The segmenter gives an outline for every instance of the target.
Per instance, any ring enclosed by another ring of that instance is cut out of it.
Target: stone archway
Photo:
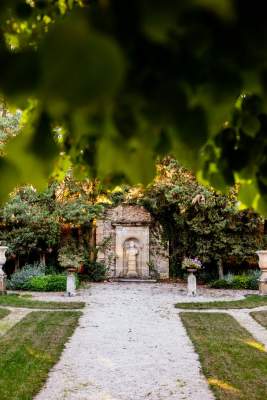
[[[127,256],[127,250],[130,243],[133,242],[135,246],[137,252],[136,257],[136,277],[141,278],[149,278],[149,265],[148,267],[149,259],[149,226],[122,226],[118,225],[116,228],[116,256],[115,277],[130,277],[128,273],[129,268]]]
[[[133,252],[131,260],[133,267],[136,262],[136,278],[147,279],[157,276],[161,279],[167,279],[169,275],[168,243],[162,240],[161,226],[154,220],[148,211],[141,206],[127,205],[121,205],[114,208],[107,209],[102,219],[97,221],[96,238],[96,243],[99,248],[97,259],[106,265],[109,271],[109,276],[113,278],[128,278],[128,267],[126,253],[127,246],[132,239],[135,244],[137,255]],[[101,245],[106,242],[106,245]]]

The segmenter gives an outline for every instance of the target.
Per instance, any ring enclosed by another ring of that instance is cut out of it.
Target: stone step
[[[157,283],[157,280],[155,279],[146,279],[130,278],[116,278],[118,279],[114,279],[114,281],[128,283]]]

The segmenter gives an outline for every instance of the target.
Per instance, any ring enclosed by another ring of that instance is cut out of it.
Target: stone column
[[[76,295],[76,284],[75,275],[76,269],[70,268],[67,271],[67,279],[66,292],[66,296],[71,297]]]
[[[260,295],[267,295],[267,250],[261,250],[256,252],[259,258],[259,267],[261,271],[261,275],[259,281],[259,291]]]
[[[7,246],[0,246],[0,295],[6,294],[6,275],[3,270],[2,268],[5,263],[6,259],[6,258],[5,254],[8,248]]]
[[[187,292],[189,296],[196,296],[197,292],[196,278],[194,274],[195,270],[193,269],[188,269],[188,274],[189,272],[188,279],[187,288]]]

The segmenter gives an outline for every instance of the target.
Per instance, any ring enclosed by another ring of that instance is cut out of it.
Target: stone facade
[[[135,277],[143,279],[155,278],[166,279],[169,277],[169,269],[168,244],[162,242],[161,227],[154,221],[149,212],[140,206],[121,205],[115,208],[111,208],[106,211],[103,219],[97,221],[96,230],[96,243],[99,248],[98,257],[98,261],[103,263],[108,267],[110,277],[119,278],[127,278]]]

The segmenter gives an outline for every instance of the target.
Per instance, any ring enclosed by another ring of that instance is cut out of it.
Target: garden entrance
[[[98,254],[98,261],[104,263],[108,268],[110,277],[119,278],[138,278],[145,279],[154,278],[167,279],[169,275],[168,243],[163,241],[161,232],[161,228],[159,224],[155,222],[149,212],[140,206],[121,205],[107,210],[102,219],[97,221],[96,239],[97,245],[101,250]]]

